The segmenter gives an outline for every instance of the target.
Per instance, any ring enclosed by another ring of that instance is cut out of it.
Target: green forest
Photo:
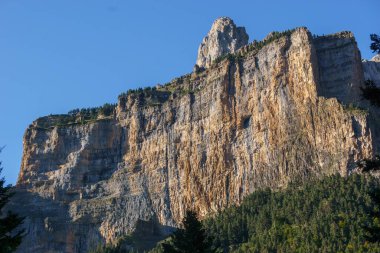
[[[345,178],[338,175],[327,177],[321,180],[310,181],[302,186],[291,185],[284,191],[275,192],[268,190],[257,191],[246,198],[240,207],[232,207],[227,209],[213,218],[208,219],[203,223],[208,233],[213,239],[213,246],[226,252],[380,252],[380,192],[379,184],[377,180],[369,176],[356,174]]]

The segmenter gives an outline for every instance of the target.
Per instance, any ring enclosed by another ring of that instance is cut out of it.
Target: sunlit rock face
[[[378,148],[378,121],[370,119],[378,112],[372,108],[368,111],[347,109],[346,104],[355,104],[359,95],[355,93],[364,80],[360,53],[351,32],[313,38],[307,28],[299,28],[255,50],[244,47],[240,49],[241,57],[224,60],[202,71],[173,80],[169,86],[158,88],[150,93],[136,93],[120,96],[115,112],[111,117],[94,120],[85,124],[71,124],[48,127],[40,127],[58,120],[56,115],[38,119],[29,126],[24,136],[24,150],[17,188],[11,207],[26,217],[24,227],[28,233],[17,252],[85,252],[100,241],[113,242],[119,237],[137,230],[155,236],[166,234],[178,225],[187,209],[193,209],[202,217],[235,203],[240,203],[247,194],[264,187],[275,189],[284,187],[292,180],[298,180],[336,173],[346,175],[354,169],[356,160],[372,156]],[[214,22],[213,29],[218,30],[219,23],[227,22],[233,35],[238,32],[229,18]]]
[[[244,27],[237,27],[234,22],[230,18],[226,17],[222,17],[215,20],[210,30],[207,35],[203,40],[199,47],[198,51],[198,55],[197,59],[196,64],[200,67],[208,68],[218,57],[225,55],[229,53],[233,53],[242,47],[248,44],[249,35],[246,32]]]

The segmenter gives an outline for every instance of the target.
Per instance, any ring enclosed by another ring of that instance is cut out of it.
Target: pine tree
[[[370,34],[370,38],[372,42],[370,46],[370,48],[375,54],[375,52],[380,54],[380,36],[376,34]]]
[[[178,229],[171,237],[171,241],[168,243],[162,243],[163,253],[200,253],[213,252],[211,249],[211,245],[205,231],[202,226],[201,222],[197,218],[195,212],[191,211],[187,211],[185,216],[183,220],[183,229]]]
[[[11,186],[9,185],[5,185],[5,179],[0,177],[0,218],[0,234],[0,253],[4,253],[13,252],[17,248],[21,241],[23,235],[23,231],[19,231],[14,233],[11,232],[22,223],[23,219],[17,215],[8,211],[6,215],[2,212],[3,208],[9,200],[11,193],[10,194]],[[0,161],[0,175],[2,170],[1,163]],[[1,148],[0,151],[1,153]]]
[[[375,158],[376,159],[364,159],[357,162],[358,167],[362,169],[363,172],[373,171],[378,170],[380,170],[380,155],[376,155]]]
[[[366,80],[365,83],[364,87],[361,87],[362,95],[363,98],[369,100],[372,105],[380,107],[380,88],[376,86],[374,82],[371,80]]]

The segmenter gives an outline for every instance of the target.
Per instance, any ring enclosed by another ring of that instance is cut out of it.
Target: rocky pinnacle
[[[199,67],[203,67],[207,68],[211,65],[213,61],[219,57],[229,53],[233,53],[242,47],[248,44],[249,35],[246,32],[244,27],[237,27],[233,21],[233,20],[227,17],[222,17],[215,20],[210,30],[207,35],[203,40],[199,47],[198,51],[198,55],[196,63]]]

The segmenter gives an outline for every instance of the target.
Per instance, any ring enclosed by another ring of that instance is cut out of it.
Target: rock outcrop
[[[345,105],[352,103],[356,104],[360,103],[361,97],[360,87],[363,85],[363,79],[364,79],[360,53],[358,49],[352,33],[350,32],[342,32],[340,33],[318,37],[314,41],[315,48],[317,53],[319,74],[318,93],[327,98],[336,98]]]
[[[248,44],[249,35],[246,32],[244,27],[236,27],[235,23],[230,18],[226,17],[221,17],[216,20],[213,24],[209,32],[200,45],[198,51],[198,55],[197,59],[196,64],[200,67],[208,68],[217,58],[227,54],[235,52],[242,47]]]
[[[363,63],[364,72],[364,76],[366,80],[370,80],[374,81],[375,85],[376,85],[380,87],[380,56],[379,54],[375,56],[370,60],[364,60]]]
[[[12,208],[27,216],[24,226],[28,233],[17,252],[85,252],[102,240],[110,242],[139,228],[140,224],[148,224],[152,235],[167,233],[181,221],[186,209],[193,209],[202,217],[232,204],[239,203],[248,194],[261,187],[282,188],[292,181],[336,173],[347,175],[353,171],[357,160],[373,156],[378,141],[373,129],[378,129],[378,121],[370,120],[372,111],[354,107],[358,101],[356,92],[364,80],[360,54],[352,33],[343,33],[314,39],[306,28],[298,28],[260,46],[246,46],[239,50],[239,57],[231,57],[211,66],[210,61],[219,54],[235,51],[248,40],[243,29],[237,29],[230,19],[219,19],[213,26],[213,30],[201,46],[199,64],[210,68],[175,79],[167,85],[121,95],[113,115],[84,121],[80,116],[57,115],[40,118],[29,126],[25,134],[22,164]],[[224,44],[217,37],[221,27],[228,27],[231,41]],[[214,45],[223,45],[219,51],[208,52]],[[239,40],[237,34],[243,34],[244,38]]]

